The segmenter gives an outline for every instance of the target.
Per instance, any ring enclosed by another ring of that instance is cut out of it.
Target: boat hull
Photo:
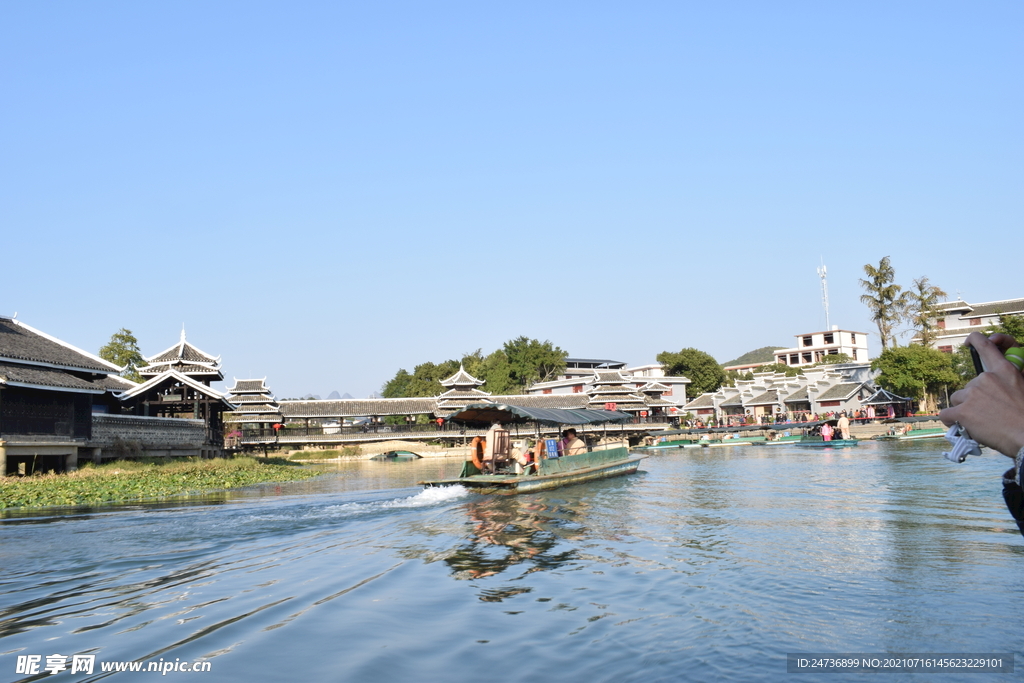
[[[858,446],[859,440],[855,439],[838,439],[836,440],[827,441],[817,440],[792,442],[791,445],[807,448],[826,448],[847,447]]]
[[[606,450],[542,461],[542,472],[538,475],[478,474],[451,479],[423,481],[419,483],[427,488],[460,485],[479,493],[515,494],[554,489],[570,485],[635,473],[643,456],[630,454],[627,448],[617,448]]]

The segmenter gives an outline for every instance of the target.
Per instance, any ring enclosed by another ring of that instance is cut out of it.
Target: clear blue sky
[[[856,285],[865,264],[889,255],[904,286],[920,275],[969,301],[1022,297],[1024,3],[1014,2],[715,3],[9,2],[0,6],[0,311],[94,352],[121,326],[135,331],[147,356],[176,342],[183,322],[193,343],[222,357],[227,377],[264,376],[279,397],[336,390],[366,397],[401,368],[494,348],[519,334],[551,341],[574,355],[648,363],[661,351],[696,346],[724,362],[760,345],[791,345],[795,334],[825,327],[816,269],[822,257],[830,271],[831,323],[877,336]]]

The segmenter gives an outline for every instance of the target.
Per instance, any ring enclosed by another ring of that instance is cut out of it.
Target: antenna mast
[[[823,262],[821,266],[817,268],[817,272],[821,280],[822,298],[826,321],[826,329],[831,330],[829,315],[829,304],[827,282],[827,270]]]

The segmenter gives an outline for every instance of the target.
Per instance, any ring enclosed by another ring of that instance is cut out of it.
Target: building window
[[[811,363],[812,361],[812,356],[810,352],[805,352],[802,354],[803,360],[803,362],[807,363]]]
[[[672,396],[673,394],[673,390],[674,389],[670,388],[661,394],[663,395],[661,396]]]
[[[852,356],[853,360],[857,360],[858,358],[858,351],[857,349],[853,349],[852,352]]]
[[[841,401],[836,400],[834,401],[820,401],[819,404],[822,407],[836,407],[840,405]]]
[[[981,318],[971,318],[970,321],[970,325],[975,326],[981,325]]]
[[[857,342],[856,333],[851,333],[851,344],[856,344]]]
[[[791,354],[790,357],[790,365],[797,365],[799,362],[799,354]]]
[[[573,388],[573,393],[582,393],[583,389],[583,385],[574,385]]]
[[[833,344],[834,342],[834,334],[832,333],[826,333],[824,336],[824,344]]]
[[[808,335],[803,337],[803,345],[806,346],[811,346],[812,344],[812,336]]]
[[[838,349],[829,349],[827,353],[829,354],[827,355],[838,355]]]
[[[936,321],[936,325],[938,329],[946,329],[946,323],[945,319],[940,319]]]
[[[947,345],[943,346],[939,346],[938,349],[940,352],[947,353],[952,353],[953,349],[952,345]]]
[[[784,355],[783,355],[776,358],[776,363],[787,364],[788,362],[788,357]]]
[[[552,393],[552,390],[550,389],[544,389],[543,392],[543,394],[547,395]]]
[[[814,361],[819,363],[822,359],[822,351],[815,351],[814,354]]]

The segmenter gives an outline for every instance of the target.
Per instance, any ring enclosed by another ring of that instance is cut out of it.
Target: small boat
[[[525,475],[503,470],[493,474],[480,472],[470,460],[465,463],[458,478],[420,481],[427,488],[460,485],[479,493],[513,494],[546,490],[601,479],[635,473],[643,456],[630,453],[627,444],[608,447],[599,447],[586,453],[539,459],[539,472]],[[447,419],[467,424],[514,423],[535,423],[538,437],[540,426],[595,425],[628,421],[631,415],[617,411],[574,409],[542,409],[504,404],[479,403],[468,406]]]
[[[896,441],[914,440],[932,438],[942,438],[947,432],[948,428],[928,428],[926,429],[913,430],[901,433],[894,433],[876,436],[875,440]]]
[[[801,447],[818,448],[832,448],[856,446],[860,443],[858,439],[834,439],[829,441],[825,441],[819,436],[806,436],[789,444]]]
[[[400,450],[393,450],[373,456],[370,460],[379,461],[409,461],[422,458],[423,456],[410,451]]]

